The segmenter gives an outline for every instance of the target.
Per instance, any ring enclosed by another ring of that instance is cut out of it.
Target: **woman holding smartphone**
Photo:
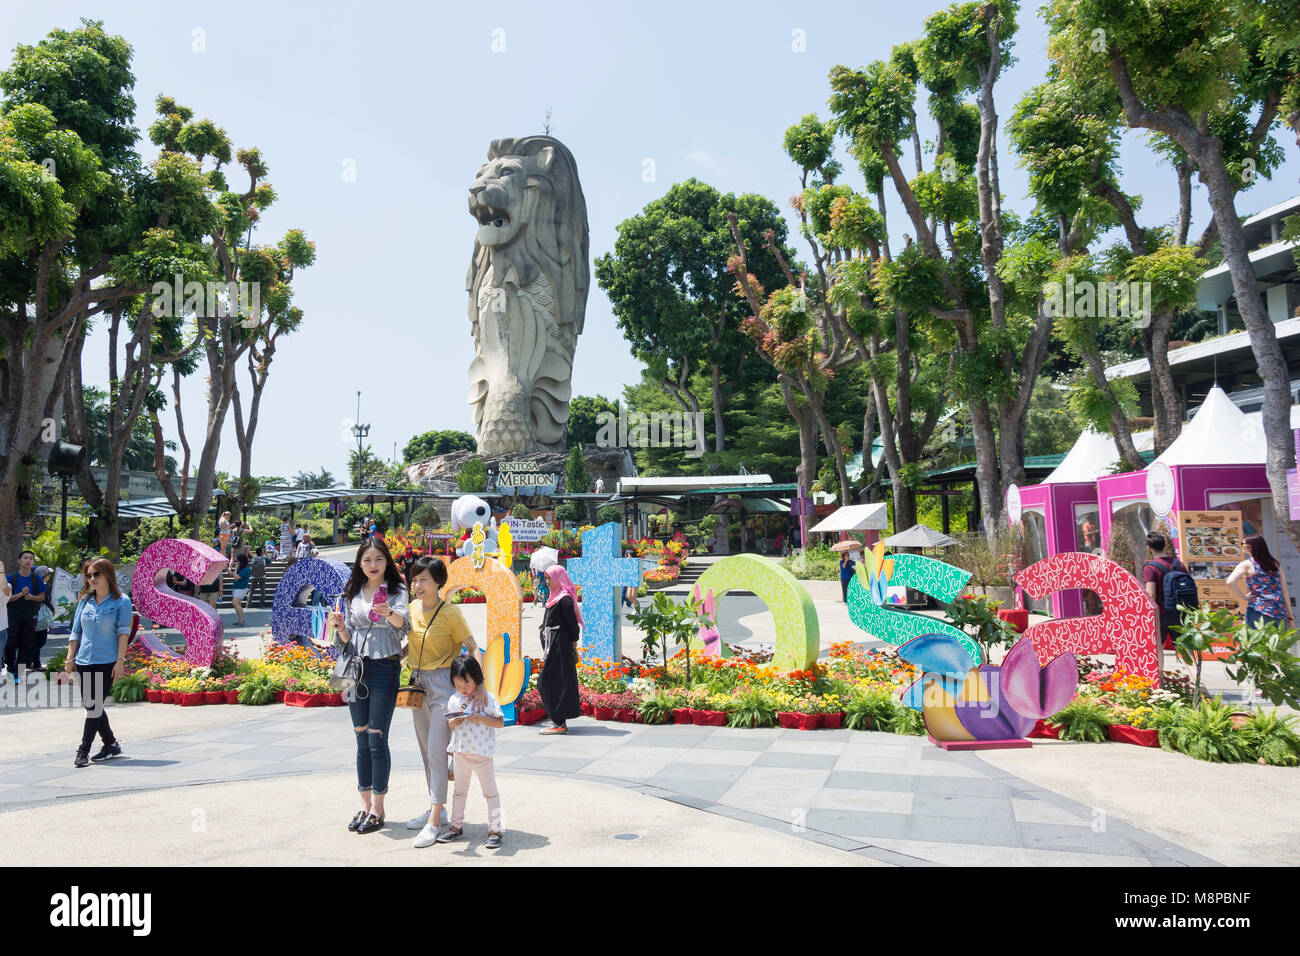
[[[361,680],[347,700],[356,737],[358,789],[362,805],[347,827],[355,833],[369,833],[381,829],[385,824],[384,802],[392,766],[388,735],[395,707],[401,668],[402,641],[410,627],[407,593],[390,554],[382,540],[364,542],[359,548],[347,584],[330,620],[334,627],[334,643],[345,656],[360,655],[363,668]]]

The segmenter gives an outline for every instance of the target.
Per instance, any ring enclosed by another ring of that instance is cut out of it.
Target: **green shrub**
[[[147,677],[142,672],[123,676],[113,683],[110,689],[110,695],[114,701],[121,703],[137,702],[144,699],[147,685]]]
[[[601,525],[609,523],[622,524],[622,512],[617,506],[605,504],[599,507],[596,513],[596,524]]]
[[[45,669],[46,675],[52,675],[64,670],[66,664],[67,654],[67,648],[65,647],[55,653],[47,663]]]
[[[516,503],[512,508],[510,513],[511,517],[523,520],[529,520],[532,516],[532,511],[528,506],[522,503]]]
[[[896,707],[893,715],[888,722],[888,730],[893,733],[903,735],[923,735],[927,733],[922,712],[900,704]]]
[[[1110,708],[1098,701],[1082,697],[1077,697],[1060,711],[1048,719],[1047,723],[1056,730],[1060,739],[1091,742],[1102,742],[1108,739],[1107,729],[1112,721]]]
[[[253,674],[246,679],[240,687],[238,700],[240,704],[257,705],[264,705],[270,703],[277,689],[276,682],[273,678],[265,674]]]
[[[645,724],[662,724],[670,721],[673,708],[673,702],[670,696],[661,691],[643,700],[638,708]]]
[[[777,705],[771,697],[760,689],[752,688],[732,697],[728,710],[728,726],[749,728],[773,726],[776,722]]]
[[[844,726],[849,729],[858,730],[884,730],[888,728],[900,706],[889,691],[881,688],[873,688],[859,694],[851,695],[845,709]]]
[[[1246,735],[1236,729],[1231,717],[1233,709],[1222,701],[1221,695],[1211,701],[1205,701],[1197,708],[1175,708],[1176,716],[1159,734],[1162,747],[1179,751],[1200,760],[1230,763],[1251,760],[1251,748]],[[1275,749],[1270,745],[1270,754]]]
[[[1300,763],[1300,738],[1293,729],[1296,718],[1292,716],[1283,716],[1277,710],[1253,715],[1239,732],[1255,758],[1262,763],[1277,766],[1295,766]]]

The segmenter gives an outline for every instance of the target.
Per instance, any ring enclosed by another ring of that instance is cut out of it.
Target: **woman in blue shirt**
[[[123,660],[129,638],[132,613],[131,601],[119,590],[115,566],[106,558],[97,558],[90,562],[85,571],[88,592],[78,603],[68,647],[65,669],[69,675],[79,675],[82,702],[87,712],[83,728],[83,737],[74,762],[75,767],[85,767],[92,759],[96,762],[120,756],[122,750],[111,729],[105,708],[109,687],[124,674]],[[91,758],[89,751],[97,733],[103,741],[103,747]]]

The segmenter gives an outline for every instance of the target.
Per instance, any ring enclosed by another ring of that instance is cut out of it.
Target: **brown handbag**
[[[426,690],[415,682],[415,669],[412,668],[409,679],[410,683],[400,688],[397,693],[396,702],[397,707],[408,709],[421,709],[424,705]],[[432,625],[446,602],[442,601],[422,633],[420,651],[417,661],[422,657],[423,643],[429,629]]]

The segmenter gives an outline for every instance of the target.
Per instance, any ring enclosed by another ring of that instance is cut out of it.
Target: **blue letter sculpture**
[[[298,560],[288,568],[278,585],[273,597],[271,629],[274,640],[282,643],[291,641],[295,638],[305,638],[310,646],[334,658],[338,653],[331,647],[322,646],[315,641],[320,635],[314,633],[312,608],[295,604],[304,589],[312,587],[331,603],[341,594],[349,575],[349,568],[341,562],[312,558]]]
[[[566,569],[574,583],[583,589],[582,607],[584,636],[583,653],[585,658],[594,658],[616,662],[621,661],[621,617],[618,612],[619,594],[622,588],[639,586],[641,581],[640,559],[620,557],[621,541],[621,526],[612,522],[584,532],[582,536],[582,557],[568,560]]]

